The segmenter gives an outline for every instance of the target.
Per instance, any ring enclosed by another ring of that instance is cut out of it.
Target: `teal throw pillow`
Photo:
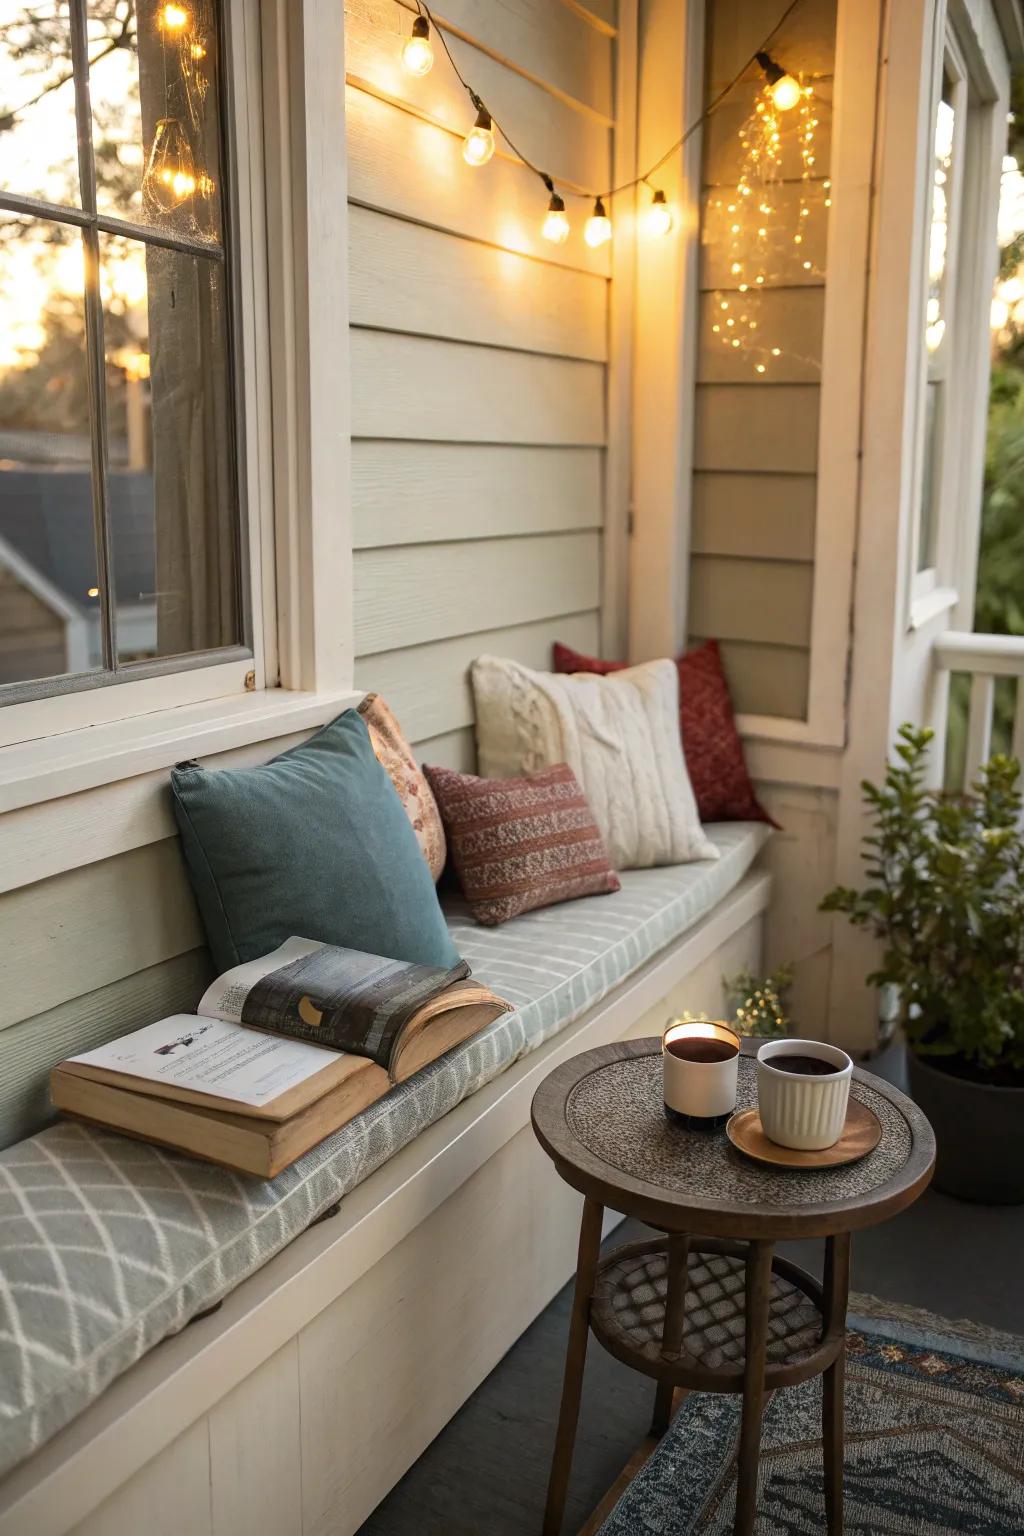
[[[180,764],[171,774],[174,807],[186,861],[216,967],[221,971],[269,952],[293,934],[406,961],[449,968],[459,961],[439,905],[431,873],[397,793],[374,754],[364,721],[350,709],[307,741],[260,766],[207,771],[197,763]]]

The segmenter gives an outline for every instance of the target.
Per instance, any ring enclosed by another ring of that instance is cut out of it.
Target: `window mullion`
[[[116,670],[117,658],[109,509],[107,491],[107,446],[105,365],[96,190],[89,83],[89,62],[86,0],[70,0],[72,60],[74,79],[79,168],[83,209],[90,217],[82,232],[85,255],[84,298],[88,387],[91,433],[92,486],[98,586],[100,598],[103,666],[110,671]]]

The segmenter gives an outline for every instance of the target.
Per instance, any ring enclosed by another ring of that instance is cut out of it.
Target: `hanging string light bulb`
[[[756,61],[764,73],[774,105],[780,111],[787,111],[797,106],[803,93],[798,81],[784,70],[771,56],[763,52],[757,52]]]
[[[562,197],[552,189],[549,205],[542,228],[542,236],[553,244],[564,244],[570,232],[570,226]]]
[[[176,36],[189,29],[191,18],[189,12],[184,6],[176,3],[166,3],[160,9],[158,16],[158,24],[164,32]]]
[[[427,75],[433,66],[434,56],[429,34],[429,25],[426,17],[418,14],[414,20],[410,37],[406,40],[402,52],[403,64],[410,74],[419,77]]]
[[[487,164],[495,153],[495,140],[491,117],[479,98],[474,97],[474,105],[478,107],[475,123],[464,140],[462,152],[464,160],[471,166],[478,167]]]
[[[588,246],[597,249],[612,239],[612,225],[602,200],[599,196],[595,201],[593,213],[587,221],[584,228],[584,238]]]
[[[172,212],[197,191],[197,174],[189,140],[181,121],[176,118],[162,118],[156,125],[153,141],[142,184],[143,196],[149,206],[158,212],[165,213]]]
[[[658,189],[653,191],[652,202],[646,214],[644,224],[645,229],[648,234],[655,237],[661,237],[667,235],[673,227],[673,214],[667,202],[664,191]]]

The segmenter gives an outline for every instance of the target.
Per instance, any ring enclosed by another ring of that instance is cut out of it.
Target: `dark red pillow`
[[[758,801],[746,767],[741,739],[737,730],[717,642],[711,639],[677,659],[680,697],[680,723],[686,763],[702,821],[757,820],[777,825]],[[554,670],[559,673],[585,672],[604,676],[623,669],[627,664],[591,658],[555,641],[553,648]]]
[[[564,763],[527,777],[491,781],[440,767],[424,767],[446,828],[449,853],[476,921],[493,926],[526,911],[580,897],[614,892],[621,889],[594,817],[572,770]]]

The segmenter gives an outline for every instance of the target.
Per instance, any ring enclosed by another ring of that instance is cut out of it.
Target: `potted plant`
[[[840,886],[824,899],[822,910],[840,913],[884,942],[883,963],[868,981],[893,987],[907,1044],[910,1091],[935,1128],[938,1147],[935,1187],[965,1199],[993,1203],[1024,1202],[1024,839],[1021,832],[1020,764],[997,754],[983,769],[970,794],[946,795],[925,787],[926,756],[933,733],[903,725],[883,786],[862,784],[873,830],[864,839],[868,884],[862,891]]]

